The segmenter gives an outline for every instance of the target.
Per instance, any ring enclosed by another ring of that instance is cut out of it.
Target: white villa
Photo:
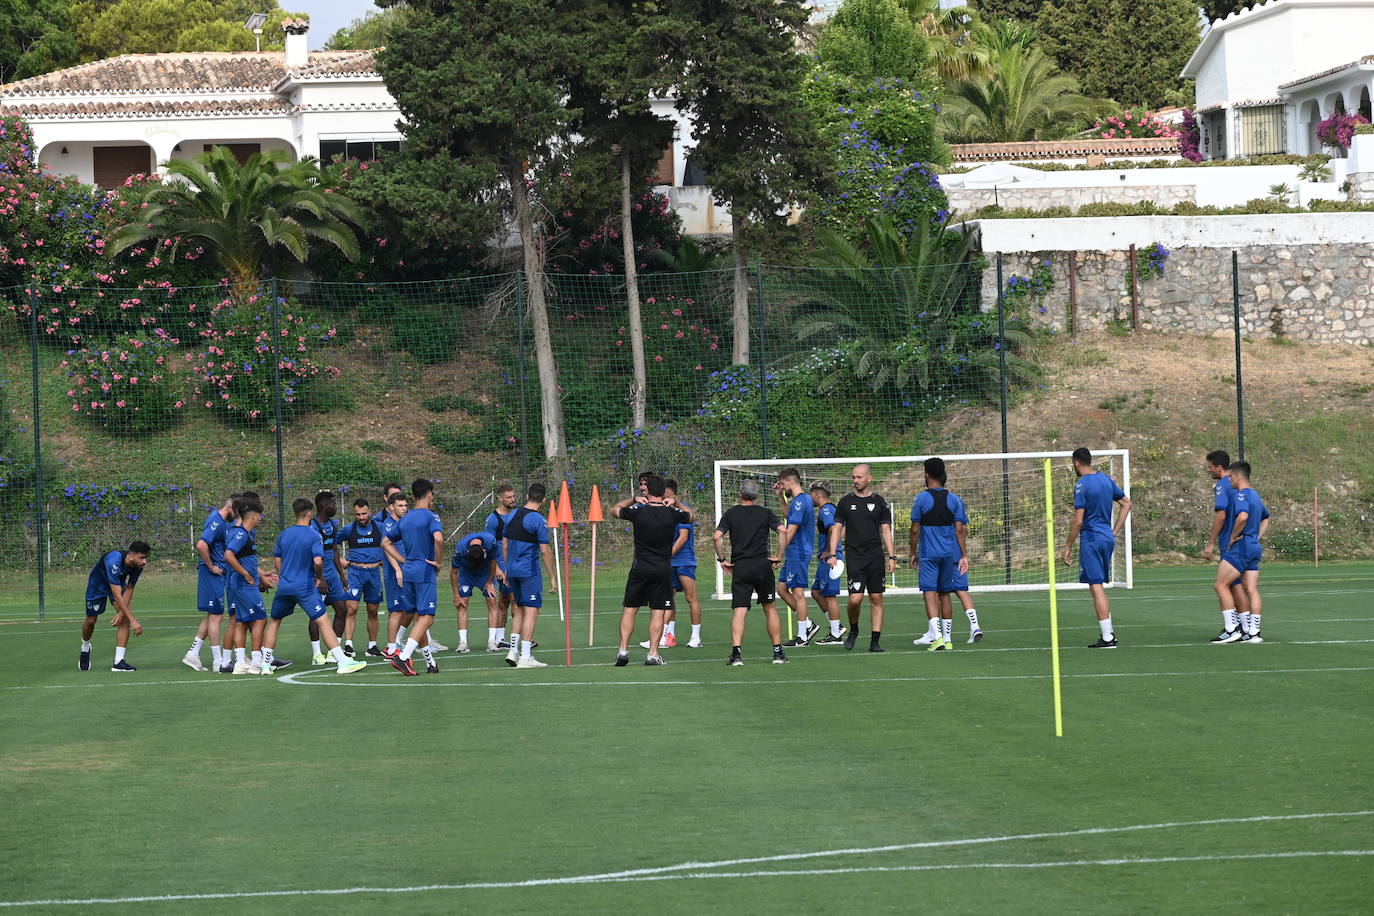
[[[1270,0],[1213,22],[1181,74],[1195,80],[1201,151],[1205,158],[1216,159],[1274,153],[1310,154],[1324,151],[1315,136],[1316,125],[1334,111],[1359,112],[1370,118],[1374,74],[1374,0]]]

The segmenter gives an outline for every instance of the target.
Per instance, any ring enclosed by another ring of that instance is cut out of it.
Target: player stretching
[[[368,640],[367,655],[381,657],[382,653],[378,646],[378,609],[383,596],[382,585],[382,568],[385,557],[382,548],[383,533],[380,524],[373,518],[369,502],[361,497],[353,504],[354,521],[343,527],[338,540],[346,550],[339,561],[349,578],[351,596],[347,604],[347,619],[345,627],[345,654],[354,657],[353,640],[356,627],[356,614],[360,600],[366,604]]]
[[[785,511],[785,526],[781,536],[780,551],[783,561],[779,582],[781,597],[795,615],[797,624],[797,635],[785,644],[790,647],[804,646],[809,644],[820,630],[808,619],[808,602],[805,592],[810,581],[809,568],[813,548],[815,516],[814,504],[810,494],[803,490],[799,471],[795,468],[788,468],[779,473],[774,489],[781,496]]]
[[[1110,580],[1112,561],[1116,540],[1131,510],[1132,501],[1107,474],[1097,471],[1092,465],[1091,451],[1081,446],[1072,453],[1073,468],[1078,478],[1074,490],[1074,512],[1067,539],[1062,551],[1062,562],[1070,563],[1075,540],[1079,547],[1080,583],[1088,583],[1101,632],[1100,638],[1088,648],[1116,648],[1118,644],[1114,633],[1105,585]],[[1114,503],[1121,508],[1114,523],[1112,517]]]
[[[199,560],[197,567],[197,608],[203,615],[191,647],[183,657],[182,663],[193,670],[200,671],[206,670],[198,654],[207,639],[211,645],[213,670],[217,671],[222,667],[221,626],[225,608],[224,541],[228,525],[233,517],[233,502],[240,494],[232,494],[222,506],[210,512],[205,519],[200,536],[195,545]]]
[[[425,479],[417,479],[412,484],[413,507],[400,522],[400,550],[391,549],[404,557],[400,578],[406,593],[406,603],[414,607],[415,619],[410,636],[397,656],[391,659],[391,665],[406,676],[417,676],[410,659],[424,641],[422,652],[429,673],[439,673],[434,656],[435,647],[425,638],[435,619],[437,604],[437,579],[438,559],[443,553],[443,528],[439,518],[432,510],[434,496],[432,483]]]
[[[343,637],[348,612],[347,603],[356,596],[348,589],[347,574],[340,561],[336,547],[341,526],[334,517],[337,511],[337,499],[331,491],[321,491],[315,498],[316,517],[310,524],[322,539],[323,561],[323,579],[326,585],[324,601],[334,609],[333,628],[336,637]],[[312,666],[324,666],[330,661],[321,651],[321,643],[318,623],[312,619],[308,627],[311,641]],[[345,649],[345,654],[352,657],[353,653],[351,647]]]
[[[640,607],[649,606],[650,612],[648,650],[645,665],[653,666],[665,664],[659,652],[665,613],[673,608],[673,570],[671,562],[679,525],[692,523],[694,517],[691,512],[676,506],[666,496],[666,481],[656,474],[650,474],[645,481],[645,501],[632,496],[617,503],[611,508],[611,516],[629,522],[633,530],[634,544],[633,562],[627,578],[622,607],[619,650],[614,665],[628,665],[628,645],[633,633],[635,620]]]
[[[759,486],[757,481],[745,478],[740,485],[738,503],[724,512],[712,537],[716,560],[731,577],[732,651],[726,666],[734,667],[743,666],[741,649],[747,613],[756,594],[764,611],[766,628],[773,647],[773,664],[788,663],[781,644],[781,627],[777,611],[774,568],[780,561],[769,553],[769,532],[775,530],[782,534],[785,526],[770,509],[757,504]],[[731,558],[725,561],[723,538],[730,536]]]
[[[110,670],[118,672],[131,672],[137,670],[124,659],[130,633],[141,635],[142,627],[131,611],[133,590],[150,556],[150,547],[146,542],[134,540],[125,551],[114,550],[104,553],[93,567],[88,577],[85,614],[82,630],[82,641],[79,659],[79,670],[90,670],[91,641],[97,617],[104,613],[108,601],[113,601],[116,612],[111,622],[116,632],[114,660]]]
[[[505,576],[497,561],[497,540],[489,533],[484,531],[460,538],[456,543],[451,561],[450,578],[460,634],[459,652],[467,652],[466,632],[468,621],[468,605],[474,591],[484,595],[490,605],[495,595],[495,584],[498,580],[504,584]]]
[[[542,602],[543,581],[541,565],[553,574],[550,531],[540,509],[547,494],[544,484],[535,483],[528,487],[525,504],[511,513],[505,525],[503,545],[503,568],[513,595],[514,611],[511,617],[510,646],[505,660],[508,665],[519,668],[538,668],[547,666],[530,655],[537,618]]]
[[[924,461],[926,489],[912,502],[910,535],[911,567],[919,570],[919,583],[928,616],[928,633],[913,642],[917,645],[928,645],[931,651],[952,649],[952,594],[957,595],[970,623],[969,644],[978,642],[983,636],[968,589],[967,516],[963,500],[945,488],[947,477],[943,460],[935,456]]]
[[[496,652],[509,647],[505,642],[505,628],[513,597],[506,579],[500,579],[496,596],[484,594],[488,610],[488,652]],[[503,484],[496,489],[494,508],[487,518],[484,531],[491,535],[498,547],[503,542],[505,525],[514,509],[517,498],[515,488],[510,484]]]
[[[836,506],[831,500],[831,492],[826,483],[816,482],[809,488],[816,514],[817,550],[817,572],[811,588],[812,595],[821,611],[826,615],[829,625],[829,633],[819,639],[816,645],[843,645],[845,632],[841,624],[838,597],[840,590],[840,576],[833,573],[844,573],[841,565],[837,569],[829,564],[828,546],[830,542],[830,531],[835,523]],[[843,548],[841,547],[837,556],[838,561],[843,562]]]
[[[263,657],[265,666],[273,667],[274,651],[282,620],[294,613],[298,604],[311,620],[317,621],[327,613],[322,596],[327,587],[323,579],[323,550],[321,538],[312,526],[314,505],[310,499],[299,498],[293,501],[294,524],[285,528],[277,538],[273,551],[277,589],[263,637]],[[353,673],[366,667],[367,662],[348,658],[330,627],[326,626],[319,631],[339,674]]]
[[[272,573],[260,573],[256,548],[256,530],[262,518],[263,508],[258,500],[239,498],[234,505],[234,513],[239,521],[230,529],[226,539],[224,553],[226,564],[230,571],[228,577],[228,601],[237,623],[251,639],[253,650],[250,663],[245,657],[246,647],[236,645],[233,674],[273,674],[273,664],[265,660],[263,652],[266,616],[262,590],[271,587],[276,580]]]
[[[1214,513],[1212,526],[1202,553],[1203,559],[1212,561],[1214,542],[1219,555],[1224,555],[1230,544],[1235,519],[1237,491],[1232,487],[1229,476],[1230,460],[1228,453],[1223,450],[1215,450],[1206,455],[1207,471],[1214,482]],[[1223,631],[1211,640],[1211,644],[1227,644],[1240,640],[1246,631],[1240,622],[1251,612],[1249,601],[1241,577],[1230,584],[1231,601],[1222,608]]]
[[[883,652],[880,642],[884,611],[885,575],[896,571],[896,560],[893,539],[891,510],[885,500],[871,489],[871,468],[867,463],[857,465],[852,472],[853,491],[840,499],[830,537],[830,565],[834,567],[842,538],[848,565],[849,594],[847,610],[849,630],[844,643],[846,651],[855,645],[864,592],[869,594],[872,627],[869,652]]]
[[[1228,603],[1233,583],[1238,576],[1242,579],[1250,609],[1248,614],[1241,614],[1242,642],[1258,644],[1264,641],[1261,634],[1262,597],[1259,590],[1260,566],[1262,555],[1261,539],[1267,534],[1270,514],[1259,494],[1251,486],[1251,465],[1244,461],[1236,461],[1230,465],[1230,485],[1236,490],[1235,519],[1229,542],[1220,562],[1214,588],[1223,607]]]

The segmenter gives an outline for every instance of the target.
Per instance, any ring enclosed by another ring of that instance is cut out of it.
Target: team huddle
[[[432,633],[438,607],[438,573],[446,545],[431,481],[418,478],[407,493],[396,483],[384,486],[381,515],[362,497],[353,501],[351,522],[339,523],[337,497],[328,491],[292,503],[294,522],[277,535],[269,570],[260,563],[256,540],[265,510],[257,493],[236,493],[208,515],[196,544],[198,631],[181,662],[194,670],[267,676],[293,663],[275,653],[281,623],[299,607],[306,617],[312,665],[351,674],[367,666],[360,654],[384,659],[405,676],[417,676],[416,652],[430,674],[439,672],[436,654],[447,650]],[[741,667],[747,611],[760,604],[775,665],[789,662],[784,648],[818,645],[856,647],[865,595],[870,606],[869,652],[882,652],[885,582],[897,567],[891,506],[874,489],[870,465],[854,467],[851,491],[836,499],[823,481],[804,488],[799,470],[787,467],[772,482],[782,516],[761,503],[761,483],[751,478],[740,482],[737,503],[723,512],[711,537],[716,560],[730,579],[731,651],[726,665]],[[554,572],[551,530],[543,513],[546,487],[531,484],[520,507],[514,486],[500,486],[484,527],[453,542],[448,572],[458,629],[457,653],[468,653],[469,600],[479,592],[488,608],[487,652],[506,652],[505,663],[516,668],[546,667],[531,654],[544,591],[544,571]],[[697,592],[696,514],[679,501],[677,481],[646,471],[638,477],[638,492],[610,509],[633,530],[633,558],[625,586],[615,666],[626,666],[639,608],[651,609],[644,665],[664,665],[660,649],[677,647],[675,594],[687,599],[692,624],[688,648],[702,648],[702,614]],[[945,461],[930,457],[923,464],[925,486],[911,503],[909,566],[918,571],[928,629],[913,643],[938,652],[953,648],[953,600],[957,598],[969,623],[968,644],[984,637],[969,589],[968,514],[963,500],[948,488]],[[1223,629],[1212,643],[1261,642],[1259,569],[1270,512],[1250,483],[1251,466],[1216,450],[1207,455],[1207,468],[1215,482],[1214,520],[1203,557],[1220,554],[1214,588],[1221,605]],[[1074,452],[1074,511],[1061,559],[1067,564],[1078,548],[1079,582],[1088,586],[1102,634],[1089,648],[1117,648],[1107,591],[1116,543],[1131,510],[1131,500],[1082,447]],[[111,671],[135,671],[125,658],[129,637],[143,631],[131,608],[134,589],[152,553],[148,543],[135,539],[126,549],[104,552],[89,574],[79,669],[90,670],[95,620],[114,604],[115,653]],[[796,619],[796,635],[784,643],[777,605],[779,594]],[[359,607],[366,609],[367,645],[361,654],[354,644]],[[385,649],[379,642],[379,610],[388,611]],[[847,582],[847,622],[840,619],[839,594]],[[816,624],[808,604],[808,588],[826,625]],[[200,657],[208,643],[212,668]]]

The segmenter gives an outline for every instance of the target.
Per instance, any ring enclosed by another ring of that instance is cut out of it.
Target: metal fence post
[[[276,457],[277,498],[278,508],[278,530],[284,530],[289,521],[286,512],[284,465],[281,366],[280,304],[278,282],[277,278],[273,277],[270,282],[271,304],[271,323],[273,340],[274,418],[274,434]]]
[[[1242,355],[1242,335],[1241,328],[1238,253],[1233,249],[1232,257],[1233,329],[1235,361],[1235,382],[1237,413],[1238,452],[1240,460],[1245,459],[1245,416],[1243,386]]]
[[[1134,332],[1139,330],[1139,309],[1137,252],[1135,244],[1130,244],[1129,249],[1129,267],[1131,314],[1131,330]]]
[[[37,577],[38,605],[38,619],[43,620],[45,616],[45,551],[46,535],[45,486],[42,455],[40,377],[39,366],[38,296],[36,288],[29,288],[32,403],[32,413],[34,476],[35,561]]]
[[[1003,256],[999,251],[996,262],[998,342],[999,392],[999,408],[1001,428],[1001,449],[1004,454],[1009,452],[1007,372],[1006,367],[1005,305],[1003,269]],[[1009,460],[1004,458],[1002,462],[1002,535],[1004,558],[1004,584],[1011,584],[1012,564],[1010,516]]]
[[[758,356],[759,388],[759,408],[761,439],[760,444],[761,448],[760,457],[765,459],[769,457],[769,440],[768,391],[766,365],[766,352],[765,339],[767,331],[765,320],[763,273],[764,269],[761,261],[756,269],[756,309],[755,324],[758,329],[758,344],[756,348]]]

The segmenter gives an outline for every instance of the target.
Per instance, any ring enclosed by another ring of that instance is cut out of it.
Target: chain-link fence
[[[1201,455],[1219,446],[1239,455],[1237,396],[1242,381],[1229,341],[1177,335],[1153,346],[1191,354],[1208,365],[1208,425],[1185,419],[1168,365],[1138,363],[1136,339],[1109,328],[1095,343],[1032,330],[1050,291],[1041,277],[1002,275],[1003,265],[972,262],[916,269],[812,269],[771,267],[641,275],[637,334],[622,275],[549,274],[540,318],[523,273],[408,283],[268,281],[251,286],[0,290],[7,315],[0,329],[0,564],[27,589],[52,567],[88,567],[99,551],[142,537],[162,560],[190,562],[202,519],[231,492],[258,491],[269,509],[268,531],[278,528],[291,500],[324,488],[376,498],[382,485],[423,475],[436,481],[450,529],[480,511],[496,483],[570,480],[579,519],[594,483],[609,505],[647,468],[677,477],[683,499],[707,508],[715,459],[993,452],[1088,446],[1131,448],[1135,454],[1138,555],[1175,556],[1199,548],[1208,521]],[[1329,555],[1366,554],[1373,533],[1369,361],[1334,389],[1317,372],[1250,406],[1247,456],[1282,505],[1271,540],[1288,556],[1311,556],[1319,536]],[[1062,396],[1069,373],[1086,387],[1082,400]],[[1275,345],[1260,367],[1292,351]],[[983,273],[1001,277],[989,297]]]

